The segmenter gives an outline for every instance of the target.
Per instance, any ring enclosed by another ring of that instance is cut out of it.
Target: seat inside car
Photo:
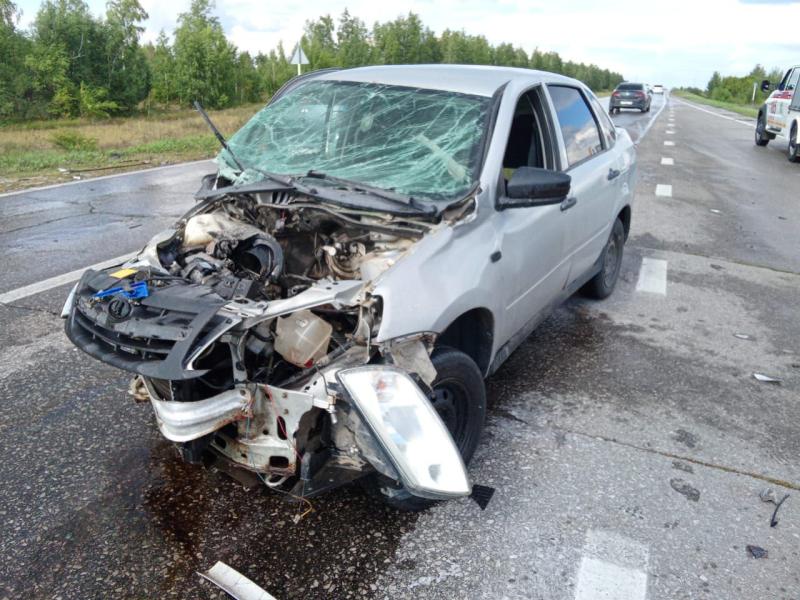
[[[515,169],[522,166],[545,167],[541,149],[541,141],[537,121],[534,115],[533,108],[527,94],[521,98],[516,107],[503,161],[503,171],[506,182],[510,179]]]

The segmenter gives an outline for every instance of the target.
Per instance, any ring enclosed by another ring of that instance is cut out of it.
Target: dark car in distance
[[[618,85],[613,92],[610,98],[609,105],[609,113],[612,114],[615,112],[619,113],[621,109],[637,109],[643,112],[649,112],[651,105],[651,94],[646,84],[640,83],[623,82]]]

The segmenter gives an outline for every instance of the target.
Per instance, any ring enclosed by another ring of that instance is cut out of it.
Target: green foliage
[[[232,75],[236,66],[236,49],[226,38],[219,20],[211,14],[214,7],[213,0],[192,0],[189,11],[180,15],[178,19],[178,27],[175,32],[174,57],[178,99],[183,104],[190,104],[197,99],[207,108],[220,108],[228,106],[236,96],[235,84]]]
[[[92,118],[108,118],[111,113],[119,109],[119,105],[115,101],[107,99],[108,91],[104,88],[93,88],[85,84],[81,83],[78,96],[80,116]]]
[[[697,90],[699,94],[709,99],[724,103],[742,105],[763,103],[769,95],[769,92],[761,92],[760,87],[761,82],[766,79],[773,83],[778,83],[784,74],[778,69],[774,69],[768,73],[762,65],[757,64],[748,75],[742,77],[724,76],[715,71],[708,83],[704,93]],[[754,100],[753,95],[754,85],[756,90]],[[695,91],[693,88],[686,91]]]
[[[50,141],[58,148],[69,151],[93,151],[97,149],[97,140],[73,131],[60,131],[53,134]]]

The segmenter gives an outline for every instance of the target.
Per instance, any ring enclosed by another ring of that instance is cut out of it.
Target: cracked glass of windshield
[[[477,178],[481,160],[482,144],[490,102],[489,98],[455,93],[387,85],[333,81],[310,81],[285,94],[260,111],[230,139],[229,146],[245,168],[242,174],[224,149],[217,158],[221,175],[239,185],[264,179],[259,170],[282,175],[302,176],[313,170],[331,176],[429,200],[450,200],[467,193]]]

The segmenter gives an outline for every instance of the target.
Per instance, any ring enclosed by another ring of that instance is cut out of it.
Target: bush
[[[69,151],[92,151],[97,149],[97,140],[93,138],[84,135],[78,132],[66,131],[60,131],[52,135],[51,142],[58,148]]]

